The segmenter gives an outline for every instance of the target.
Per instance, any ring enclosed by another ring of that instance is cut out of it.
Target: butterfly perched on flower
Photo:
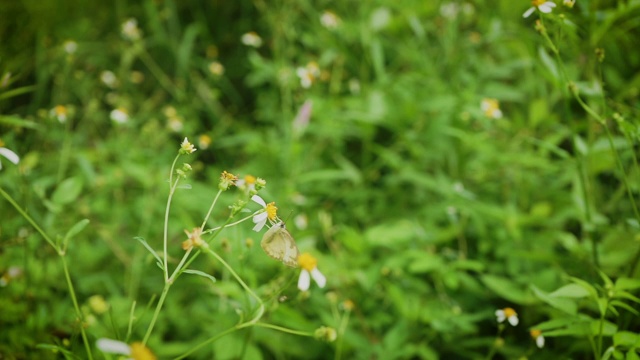
[[[284,222],[281,221],[272,226],[264,235],[261,241],[261,246],[266,254],[290,267],[298,267],[298,261],[299,251],[293,238],[286,228]]]

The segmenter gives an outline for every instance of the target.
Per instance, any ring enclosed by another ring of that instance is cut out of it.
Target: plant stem
[[[84,345],[87,352],[88,359],[92,360],[93,359],[90,345],[89,344],[88,338],[84,330],[84,319],[79,307],[71,278],[65,256],[65,251],[59,248],[40,227],[15,201],[12,197],[1,188],[0,189],[0,194],[25,218],[45,240],[49,245],[53,247],[60,258],[62,263],[66,281],[76,314],[80,322],[80,326],[79,326]]]
[[[74,308],[77,316],[80,322],[79,328],[82,336],[87,355],[90,360],[93,359],[90,345],[86,334],[84,330],[84,319],[81,311],[79,307],[73,284],[71,280],[69,270],[67,265],[66,258],[64,253],[59,253],[63,266],[65,277]]]
[[[142,342],[143,345],[146,345],[149,338],[157,320],[161,309],[168,293],[169,289],[173,283],[168,281],[165,284],[164,288],[153,315],[151,322],[143,339]]]
[[[179,182],[179,178],[177,178],[171,187],[169,195],[167,200],[167,204],[165,212],[164,226],[163,237],[163,255],[164,265],[163,263],[164,271],[164,279],[167,283],[169,279],[168,270],[168,227],[170,208],[171,201],[176,188]],[[175,159],[171,169],[171,173],[173,173],[173,169],[175,164]]]

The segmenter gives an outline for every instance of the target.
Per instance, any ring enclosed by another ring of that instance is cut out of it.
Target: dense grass
[[[640,355],[638,304],[640,241],[638,144],[640,103],[640,2],[578,0],[572,8],[558,0],[552,11],[523,17],[530,1],[416,1],[332,2],[322,1],[96,2],[46,0],[0,3],[0,145],[21,156],[16,166],[3,157],[0,173],[0,357],[11,359],[44,358],[116,358],[97,349],[97,339],[118,339],[128,344],[143,343],[159,358],[227,359],[294,358],[379,359],[438,358],[637,359]],[[247,174],[267,181],[257,192],[267,203],[274,202],[301,252],[312,254],[328,283],[302,291],[296,286],[301,268],[292,269],[265,254],[258,244],[267,228],[254,232],[251,217],[262,210],[246,183],[220,191],[220,177],[225,170],[244,180]],[[204,222],[206,245],[184,251],[183,240]],[[515,309],[518,325],[497,321],[496,309]],[[541,330],[545,345],[537,347],[530,330]],[[178,152],[185,137],[198,149]],[[249,32],[259,35],[260,43],[248,43]]]

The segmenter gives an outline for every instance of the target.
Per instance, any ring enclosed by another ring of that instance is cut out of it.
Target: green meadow
[[[568,0],[332,1],[326,0],[182,1],[160,0],[87,2],[78,0],[0,1],[0,359],[28,359],[640,359],[640,127],[640,0]]]

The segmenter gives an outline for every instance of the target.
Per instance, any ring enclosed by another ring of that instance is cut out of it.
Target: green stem
[[[215,257],[231,274],[250,295],[255,298],[260,306],[260,310],[258,315],[252,320],[249,322],[256,322],[262,315],[264,311],[264,305],[261,300],[251,289],[239,276],[227,262],[214,251],[208,247],[204,247],[202,251]]]
[[[214,199],[207,213],[201,226],[201,229],[205,229],[204,228],[208,220],[217,201],[222,192],[222,190],[219,190]]]
[[[142,341],[143,345],[146,345],[149,338],[157,320],[159,316],[160,311],[162,307],[172,283],[173,282],[166,281],[164,288],[155,310],[150,324],[144,337]]]
[[[90,360],[93,359],[91,349],[88,338],[84,330],[84,319],[78,303],[77,299],[67,264],[65,254],[63,253],[59,253],[63,266],[65,277],[74,308],[77,316],[80,322],[80,326],[79,326],[81,334],[88,357]]]
[[[350,314],[351,313],[348,309],[342,318],[340,325],[338,329],[338,340],[336,346],[335,360],[340,360],[342,355],[343,345],[343,341],[344,333],[346,332],[346,328],[349,322]]]
[[[12,197],[1,188],[0,187],[0,192],[7,201],[23,216],[50,245],[58,252],[61,250],[58,247],[48,236],[38,225],[15,201]]]
[[[312,337],[314,336],[314,332],[295,330],[283,327],[276,325],[265,323],[257,322],[253,324],[253,325],[257,327],[260,327],[272,329],[285,333],[287,333],[295,335]]]
[[[41,235],[45,240],[48,243],[53,247],[58,255],[59,255],[62,262],[66,280],[69,291],[74,307],[77,316],[80,321],[80,330],[84,345],[89,359],[93,359],[87,335],[84,330],[84,319],[79,307],[67,264],[64,251],[58,247],[40,227],[15,201],[12,197],[1,188],[0,189],[0,193]]]
[[[171,187],[167,201],[165,213],[164,223],[163,238],[163,257],[164,265],[163,263],[164,271],[164,279],[167,283],[169,279],[168,270],[168,228],[170,208],[171,201],[176,188],[179,182],[179,178],[177,178]],[[173,173],[175,164],[177,156],[171,168],[171,173]]]

